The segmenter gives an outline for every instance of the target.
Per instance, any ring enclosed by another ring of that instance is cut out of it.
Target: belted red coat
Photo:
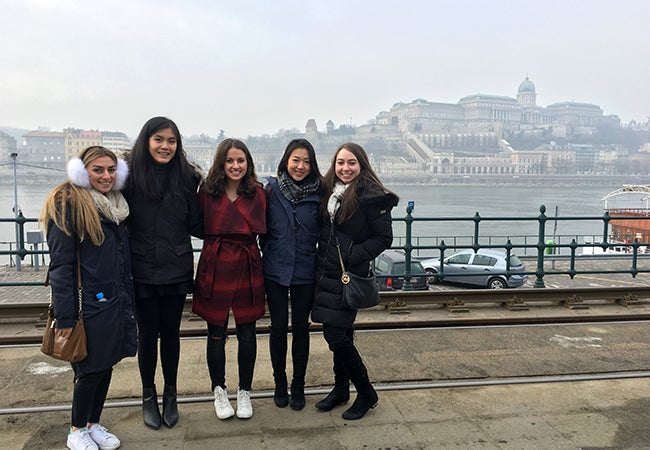
[[[258,187],[252,198],[241,195],[233,202],[225,195],[214,196],[201,189],[199,193],[199,207],[203,215],[205,237],[197,269],[193,299],[192,311],[210,324],[224,326],[231,308],[236,322],[240,324],[253,322],[262,317],[265,311],[265,295],[262,262],[257,240],[258,236],[266,233],[266,196],[262,188]]]

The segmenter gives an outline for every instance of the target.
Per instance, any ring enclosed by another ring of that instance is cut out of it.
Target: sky
[[[149,117],[163,115],[174,119],[184,136],[204,133],[216,137],[220,130],[230,137],[258,136],[295,128],[303,131],[308,119],[315,119],[320,131],[330,119],[336,125],[363,125],[397,102],[409,102],[417,98],[454,104],[462,97],[477,93],[515,97],[520,83],[528,76],[536,85],[538,106],[567,101],[593,103],[624,121],[646,121],[650,115],[650,33],[648,28],[649,0],[401,0],[254,1],[246,0],[0,0],[0,126],[58,131],[68,127],[124,132],[133,140]]]

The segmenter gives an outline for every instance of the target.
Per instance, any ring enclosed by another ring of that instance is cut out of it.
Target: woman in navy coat
[[[269,345],[275,385],[274,400],[277,407],[285,407],[289,404],[286,368],[287,340],[289,317],[289,301],[291,306],[292,349],[293,375],[291,385],[291,409],[300,410],[305,406],[304,388],[306,371],[309,355],[309,315],[313,304],[316,266],[316,247],[319,229],[319,205],[321,197],[321,177],[314,149],[310,142],[304,139],[295,139],[289,143],[278,165],[277,178],[268,177],[267,233],[262,242],[263,261],[266,295],[271,319]]]
[[[77,265],[80,265],[82,292],[82,311],[86,331],[88,356],[84,360],[72,364],[74,379],[71,426],[67,444],[70,449],[85,448],[117,449],[121,441],[99,424],[100,417],[109,387],[113,366],[123,358],[135,355],[137,347],[134,295],[131,272],[129,243],[124,221],[129,213],[129,208],[120,191],[128,172],[125,162],[117,159],[114,153],[104,147],[94,146],[86,149],[76,158],[71,159],[68,165],[69,180],[56,187],[48,196],[41,215],[41,221],[45,228],[51,260],[49,274],[55,318],[55,335],[69,337],[78,315]]]
[[[319,238],[318,248],[316,297],[312,313],[312,319],[323,324],[323,334],[333,355],[335,386],[328,396],[315,405],[319,410],[328,411],[349,400],[349,381],[355,385],[357,396],[352,406],[343,413],[342,417],[347,420],[361,419],[377,403],[378,397],[369,379],[366,368],[353,340],[354,322],[358,311],[348,308],[342,301],[341,269],[337,244],[340,244],[341,255],[346,269],[359,276],[367,276],[371,261],[393,244],[391,209],[398,204],[398,197],[383,186],[372,169],[367,156],[362,147],[354,143],[345,143],[338,148],[323,182],[325,193],[323,200],[324,225]]]

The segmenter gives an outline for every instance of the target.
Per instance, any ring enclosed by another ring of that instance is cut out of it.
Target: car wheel
[[[491,289],[502,289],[506,288],[506,284],[504,280],[500,278],[493,278],[488,281],[488,288]]]
[[[429,284],[435,284],[439,282],[439,279],[435,276],[437,273],[438,272],[432,269],[428,268],[424,270],[425,271],[427,275],[429,282]]]

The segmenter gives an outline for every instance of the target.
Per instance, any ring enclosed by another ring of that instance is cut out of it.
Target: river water
[[[480,222],[480,235],[504,236],[525,235],[537,235],[539,227],[538,222],[525,220],[491,221],[487,219],[498,217],[537,218],[540,213],[540,206],[545,204],[547,217],[554,217],[557,207],[558,217],[595,216],[601,217],[603,213],[603,196],[621,186],[605,184],[601,186],[575,186],[571,187],[555,185],[520,186],[458,185],[387,185],[400,196],[400,203],[393,213],[393,218],[403,218],[406,214],[405,209],[409,200],[416,204],[412,215],[416,218],[435,218],[437,221],[413,222],[413,236],[432,236],[449,239],[455,236],[471,236],[474,231],[474,222],[467,220],[461,221],[439,220],[443,218],[456,218],[471,219],[477,212],[485,219]],[[592,220],[549,220],[546,224],[546,235],[602,235],[602,221]],[[45,198],[53,186],[18,184],[18,204],[25,217],[32,218],[38,217]],[[13,218],[14,184],[0,184],[0,218]],[[13,223],[0,223],[0,242],[15,241],[15,228]],[[396,237],[405,235],[404,223],[397,221],[394,227]],[[633,206],[642,207],[638,197],[624,201],[634,201]],[[26,230],[37,230],[36,223],[27,223]]]

